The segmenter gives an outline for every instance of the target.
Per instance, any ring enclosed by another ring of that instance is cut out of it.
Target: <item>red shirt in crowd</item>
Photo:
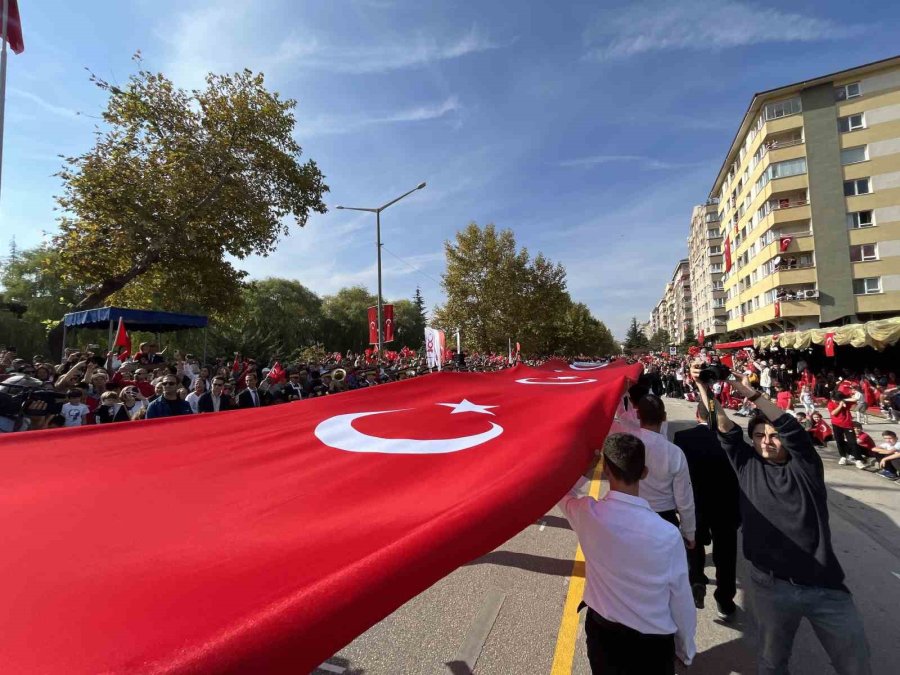
[[[793,400],[793,396],[791,396],[791,392],[787,391],[779,391],[777,396],[775,398],[775,405],[776,405],[783,410],[789,410],[793,407],[791,404]]]
[[[873,439],[866,433],[861,431],[856,436],[856,440],[858,445],[865,449],[871,449],[875,447],[875,443]]]
[[[839,412],[835,414],[835,410],[840,404],[830,399],[827,404],[827,408],[831,417],[831,422],[833,426],[845,429],[851,429],[853,420],[849,408],[845,402],[843,409]]]

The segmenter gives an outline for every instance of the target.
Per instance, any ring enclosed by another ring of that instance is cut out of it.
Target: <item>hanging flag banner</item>
[[[383,342],[392,342],[394,339],[394,330],[395,326],[394,321],[394,308],[392,304],[385,304],[383,307]]]
[[[7,39],[10,49],[16,54],[21,54],[24,50],[24,42],[20,16],[17,0],[7,0],[8,7],[7,22]],[[4,3],[0,0],[0,13],[2,13],[2,6]]]
[[[429,368],[436,368],[440,371],[442,368],[443,358],[445,350],[445,336],[443,331],[426,327],[425,332],[426,363]]]
[[[7,435],[0,458],[0,520],[4,539],[0,552],[0,635],[0,662],[8,673],[309,673],[372,625],[458,567],[489,552],[545,514],[575,482],[606,435],[626,387],[640,375],[641,366],[614,365],[578,373],[563,362],[564,374],[520,365],[497,373],[441,373],[290,405]],[[190,443],[160,443],[160,438],[192,438]]]
[[[788,236],[780,238],[780,252],[786,252],[793,240],[793,236]]]
[[[724,263],[726,272],[730,271],[732,264],[732,256],[730,239],[726,236],[724,243]]]
[[[377,310],[377,306],[372,306],[367,308],[367,315],[369,334],[369,344],[378,344],[378,331]]]
[[[780,318],[781,316],[781,302],[777,300],[774,304],[774,314],[775,318]]]
[[[834,333],[830,332],[825,334],[824,348],[825,346],[825,355],[828,357],[835,357],[835,352]]]

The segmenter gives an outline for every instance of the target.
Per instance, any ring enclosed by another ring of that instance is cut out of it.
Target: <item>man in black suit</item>
[[[211,390],[206,392],[200,396],[197,402],[199,413],[216,412],[232,409],[234,407],[230,396],[223,393],[224,383],[224,379],[220,377],[215,377],[212,382]]]
[[[724,620],[730,620],[735,611],[737,540],[737,529],[740,525],[739,506],[739,489],[736,475],[720,444],[716,432],[709,427],[707,409],[701,404],[697,410],[698,423],[695,427],[675,433],[673,441],[685,454],[693,487],[696,512],[696,545],[693,550],[688,550],[689,575],[696,606],[701,609],[704,605],[705,587],[708,580],[704,573],[706,544],[712,543],[717,586],[714,595],[717,605],[717,615]]]
[[[271,402],[271,396],[265,391],[257,390],[257,375],[252,371],[245,376],[246,388],[238,394],[237,400],[238,408],[255,408],[267,405]]]

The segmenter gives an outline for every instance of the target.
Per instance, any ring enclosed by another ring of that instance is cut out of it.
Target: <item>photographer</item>
[[[809,620],[838,673],[870,673],[869,652],[861,617],[843,580],[844,574],[832,547],[823,465],[808,435],[796,420],[759,392],[754,391],[746,380],[730,382],[736,391],[754,401],[762,414],[751,419],[748,426],[752,447],[744,441],[741,429],[732,422],[721,407],[715,406],[720,443],[737,475],[740,488],[740,512],[743,525],[743,552],[751,567],[746,590],[756,627],[760,673],[786,673],[795,635],[803,616]],[[701,377],[702,364],[698,362],[691,367],[703,405],[710,406],[709,382]]]

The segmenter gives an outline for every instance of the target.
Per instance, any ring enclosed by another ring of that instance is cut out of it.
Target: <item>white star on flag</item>
[[[467,412],[473,412],[482,414],[495,415],[488,410],[499,406],[488,406],[475,404],[464,398],[460,403],[438,403],[437,405],[453,408],[451,414],[455,414]]]

